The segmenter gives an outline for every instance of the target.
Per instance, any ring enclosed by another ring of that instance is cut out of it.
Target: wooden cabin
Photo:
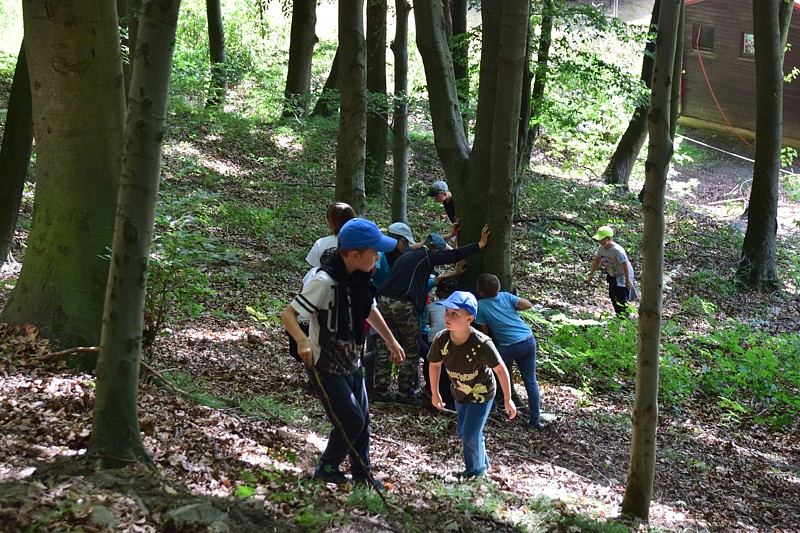
[[[752,8],[752,0],[686,0],[683,63],[684,73],[681,82],[681,116],[691,119],[693,126],[699,121],[713,127],[754,132],[756,125],[756,92]],[[784,85],[783,106],[783,133],[786,144],[800,145],[800,77]],[[788,37],[791,48],[784,56],[784,73],[791,72],[794,67],[800,69],[800,0],[796,0]]]

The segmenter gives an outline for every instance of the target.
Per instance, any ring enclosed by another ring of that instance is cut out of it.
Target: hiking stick
[[[367,467],[363,458],[357,451],[343,428],[343,425],[334,411],[329,397],[321,381],[321,378],[315,365],[312,365],[311,368],[327,411],[328,411],[336,429],[341,433],[351,452],[356,459],[359,465],[365,473],[374,490],[380,497],[386,507],[391,508],[388,502],[380,490],[376,487],[376,482],[372,474],[371,469]]]

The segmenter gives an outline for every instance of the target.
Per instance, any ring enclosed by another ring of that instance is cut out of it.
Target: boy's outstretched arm
[[[370,324],[386,343],[389,350],[392,362],[398,365],[402,364],[405,359],[405,354],[403,349],[393,335],[377,307],[373,307],[367,319]]]
[[[509,417],[509,419],[513,419],[516,415],[516,407],[511,397],[511,386],[509,374],[504,363],[502,361],[492,369],[497,376],[503,391],[505,398],[505,410]]]
[[[313,351],[310,339],[302,330],[297,319],[298,313],[293,307],[289,306],[281,313],[281,319],[286,329],[294,339],[298,346],[297,350],[299,356],[306,366],[312,366],[313,362]]]

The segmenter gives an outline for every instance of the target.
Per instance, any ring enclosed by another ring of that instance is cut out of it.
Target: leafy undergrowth
[[[272,125],[228,115],[194,115],[184,112],[171,116],[152,273],[148,316],[153,343],[144,360],[179,389],[178,393],[150,374],[140,388],[141,428],[159,475],[132,466],[117,472],[97,471],[80,459],[89,439],[94,377],[68,372],[60,359],[46,355],[56,350],[29,328],[2,330],[0,523],[6,531],[194,531],[198,520],[214,531],[332,530],[381,531],[628,530],[616,520],[624,490],[630,446],[635,319],[618,328],[601,287],[587,287],[583,279],[594,250],[589,231],[602,223],[612,222],[636,266],[641,265],[641,223],[635,202],[588,181],[533,175],[522,191],[522,218],[515,227],[514,265],[518,290],[536,304],[528,316],[540,342],[540,378],[544,410],[557,416],[556,422],[540,434],[525,433],[522,421],[491,417],[485,433],[493,470],[480,483],[460,483],[453,474],[462,468],[454,418],[445,413],[382,404],[372,406],[372,458],[378,478],[390,485],[388,509],[375,495],[315,483],[308,478],[330,428],[318,403],[308,391],[303,371],[289,355],[277,318],[305,271],[304,255],[315,238],[325,234],[323,211],[330,200],[334,128],[323,120],[304,138],[289,125]],[[800,331],[798,239],[795,231],[782,234],[779,261],[784,288],[772,295],[743,292],[730,281],[741,244],[741,231],[705,208],[714,198],[700,190],[669,206],[665,291],[665,347],[662,402],[654,494],[649,526],[632,527],[672,530],[800,530],[800,450],[796,420],[774,418],[785,407],[765,383],[746,382],[729,393],[703,388],[696,374],[677,372],[684,365],[710,379],[727,362],[731,376],[743,375],[736,367],[758,369],[762,354],[739,355],[734,346]],[[426,138],[413,138],[408,220],[418,235],[446,229],[441,208],[425,199],[425,184],[440,173]],[[369,200],[369,216],[388,225],[387,200]],[[776,364],[796,361],[797,354],[783,353]],[[792,369],[784,371],[791,402]]]

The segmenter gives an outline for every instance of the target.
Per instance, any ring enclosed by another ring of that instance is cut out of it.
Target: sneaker
[[[384,491],[387,489],[384,485],[380,480],[373,478],[372,482],[366,478],[354,478],[353,483],[353,487],[363,489],[370,490],[374,490],[377,492]]]
[[[350,481],[345,474],[341,472],[338,468],[330,465],[320,465],[316,467],[313,478],[328,483],[333,483],[339,485],[344,485]]]
[[[422,399],[413,393],[409,393],[405,395],[399,394],[395,399],[396,402],[401,404],[419,407],[423,405]]]
[[[374,393],[370,399],[374,403],[392,403],[397,402],[395,398],[391,393],[388,392],[384,393]]]

